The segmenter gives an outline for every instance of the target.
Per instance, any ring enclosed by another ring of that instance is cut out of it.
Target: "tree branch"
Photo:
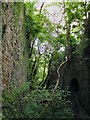
[[[40,8],[39,14],[41,14],[43,7],[45,3],[46,2],[43,2]]]

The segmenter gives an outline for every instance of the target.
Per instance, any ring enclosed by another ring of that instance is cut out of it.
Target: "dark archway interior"
[[[73,79],[72,79],[70,84],[69,91],[74,92],[79,92],[79,84],[77,79],[75,78]]]

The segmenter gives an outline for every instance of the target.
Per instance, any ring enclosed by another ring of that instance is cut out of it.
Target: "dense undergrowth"
[[[42,90],[36,89],[38,90],[32,90],[30,93],[28,89],[29,88],[29,84],[24,83],[19,89],[15,88],[10,92],[3,91],[3,119],[8,120],[11,118],[72,118],[74,115],[72,111],[69,107],[69,105],[72,103],[67,99],[70,94],[65,92],[65,91],[58,88],[54,91],[46,90]]]
[[[67,3],[58,3],[54,5],[60,6],[63,8],[64,18],[59,21],[61,22],[59,23],[52,23],[47,16],[49,15],[47,9],[44,9],[41,14],[40,11],[35,8],[36,3],[25,3],[24,6],[24,27],[25,41],[27,44],[27,50],[23,52],[28,56],[27,61],[28,66],[27,71],[27,79],[32,83],[24,83],[20,88],[14,87],[12,85],[12,90],[8,91],[3,91],[3,95],[2,93],[3,99],[3,119],[6,120],[18,118],[23,118],[21,119],[28,118],[73,118],[74,116],[73,112],[70,108],[70,106],[71,102],[67,99],[69,98],[69,93],[67,93],[59,88],[53,91],[54,90],[48,90],[44,89],[47,84],[48,83],[44,81],[49,81],[46,79],[49,73],[55,71],[60,63],[64,61],[65,53],[67,57],[68,57],[72,55],[79,44],[80,43],[83,32],[83,20],[90,7],[84,3],[82,2],[78,3],[65,2]],[[17,15],[17,19],[19,16],[19,9],[16,9],[20,6],[17,2],[16,4],[15,2],[13,10],[15,15],[14,20]],[[53,84],[53,79],[50,78],[51,83]],[[64,20],[64,25],[60,23]],[[15,25],[19,26],[18,25],[15,21]],[[43,88],[43,83],[45,83]],[[46,8],[48,7],[47,5]],[[37,88],[39,87],[40,89]]]

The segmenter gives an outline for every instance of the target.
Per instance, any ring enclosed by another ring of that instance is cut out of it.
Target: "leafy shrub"
[[[53,92],[48,90],[38,90],[40,89],[34,90],[31,92],[30,93],[27,91],[27,94],[22,95],[22,91],[24,91],[27,90],[27,85],[26,86],[26,90],[24,86],[24,90],[23,90],[23,88],[21,92],[21,88],[17,89],[14,89],[12,94],[8,92],[4,92],[3,95],[3,118],[6,120],[8,120],[10,118],[64,118],[68,117],[69,118],[73,117],[73,113],[69,107],[68,106],[70,103],[67,98],[68,98],[68,93],[65,93],[65,91],[58,89]]]
[[[4,90],[2,96],[3,100],[2,105],[3,115],[3,119],[8,120],[10,118],[22,118],[24,114],[23,113],[22,108],[25,106],[23,106],[25,102],[24,100],[24,96],[25,96],[27,92],[28,94],[29,88],[29,84],[27,81],[25,84],[24,82],[20,88],[18,88],[15,86],[13,86],[13,90],[8,91]]]

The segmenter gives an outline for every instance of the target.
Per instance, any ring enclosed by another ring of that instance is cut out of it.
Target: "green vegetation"
[[[29,3],[24,3],[23,8],[24,6],[24,29],[25,39],[27,47],[24,54],[27,54],[28,58],[27,63],[28,64],[27,79],[23,85],[19,88],[13,85],[13,89],[9,91],[3,91],[3,119],[8,120],[10,119],[8,118],[73,118],[74,114],[70,107],[71,103],[68,99],[69,97],[69,93],[64,91],[60,87],[55,89],[56,85],[53,87],[52,87],[53,89],[48,89],[52,86],[48,83],[48,77],[49,75],[57,70],[61,63],[63,63],[65,59],[66,56],[69,61],[71,57],[71,56],[76,54],[78,53],[78,49],[84,32],[84,17],[86,20],[87,16],[87,13],[90,9],[90,5],[83,2],[81,2],[77,4],[77,2],[67,2],[63,3],[57,2],[56,6],[61,6],[63,9],[63,14],[64,24],[57,23],[51,22],[47,16],[49,14],[46,8],[50,6],[49,5],[45,8],[44,6],[44,10],[37,10],[35,7],[36,2],[31,2]],[[15,2],[13,10],[16,16],[18,17],[20,13],[17,9],[19,9],[20,3],[16,3]],[[55,83],[56,84],[57,79],[60,75],[57,75],[54,81]],[[17,28],[18,26],[17,21],[13,24],[17,24]],[[53,84],[52,77],[51,79],[51,80]],[[5,7],[5,2],[4,5]]]
[[[46,83],[41,86],[45,87],[47,83],[46,81],[48,73],[51,70],[55,70],[64,60],[66,55],[68,59],[77,51],[78,54],[79,46],[80,42],[83,37],[84,29],[83,25],[84,23],[84,19],[87,18],[87,13],[89,10],[89,4],[83,3],[85,2],[79,2],[77,5],[77,2],[66,2],[62,3],[58,2],[56,5],[56,7],[61,6],[63,9],[63,18],[64,23],[57,23],[51,22],[47,16],[49,14],[47,10],[47,9],[49,6],[44,7],[44,10],[41,11],[36,9],[35,6],[35,2],[30,2],[32,3],[25,3],[25,30],[27,42],[27,47],[29,54],[28,53],[29,58],[28,75],[28,79],[31,83],[34,90],[35,89],[39,87],[40,84],[40,87],[42,83]],[[54,60],[55,58],[55,62]]]
[[[13,88],[15,89],[11,92],[7,92],[3,93],[4,102],[3,100],[3,102],[5,106],[3,109],[3,119],[8,120],[10,118],[68,118],[72,118],[74,114],[73,113],[70,108],[67,107],[71,104],[70,102],[67,98],[69,95],[69,93],[65,93],[62,89],[61,91],[58,87],[58,89],[54,91],[45,90],[41,90],[37,89],[38,90],[34,90],[31,92],[27,92],[28,88],[28,82],[26,85],[25,82],[21,89],[20,87],[17,91],[17,88]]]

